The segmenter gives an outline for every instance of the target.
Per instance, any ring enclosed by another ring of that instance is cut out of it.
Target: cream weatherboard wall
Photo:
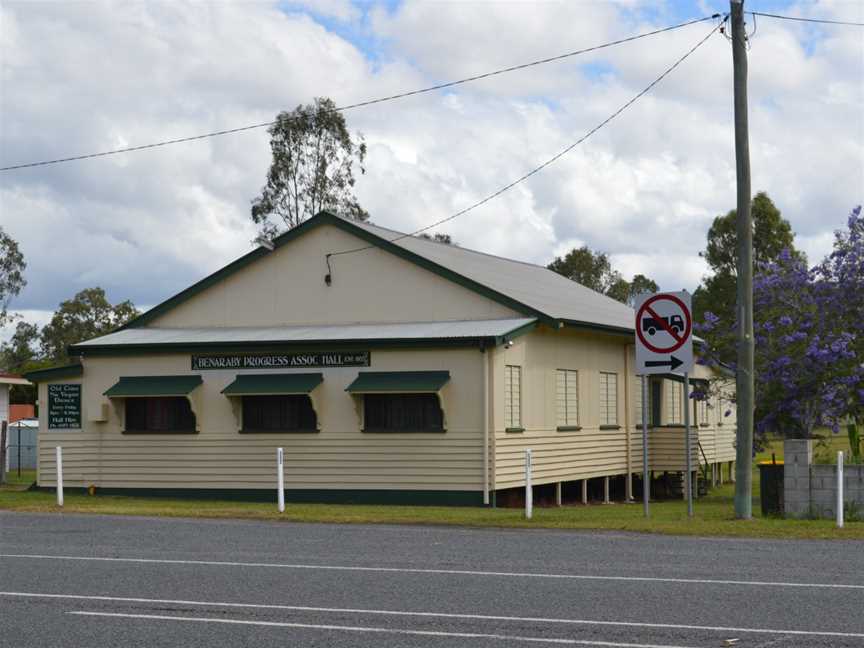
[[[684,387],[682,382],[665,379],[661,381],[661,426],[649,429],[649,465],[651,470],[675,472],[686,470],[686,441],[683,421]],[[691,463],[694,468],[700,464],[713,464],[735,460],[735,417],[724,417],[725,412],[720,398],[713,396],[701,410],[694,402],[690,401],[690,419]],[[699,364],[694,369],[694,378],[706,380],[713,377],[712,370]],[[724,389],[728,395],[729,387],[724,385]]]
[[[532,448],[534,484],[541,484],[628,473],[628,435],[627,422],[630,416],[626,402],[625,376],[630,365],[625,338],[597,333],[540,327],[535,331],[516,339],[511,348],[499,348],[493,354],[493,379],[490,384],[494,406],[492,421],[494,432],[494,488],[503,489],[524,485],[524,450]],[[577,370],[578,374],[579,429],[559,430],[557,405],[558,388],[557,369]],[[504,417],[505,371],[507,365],[521,367],[521,431],[508,431]],[[618,374],[618,428],[600,429],[600,372],[612,372]]]
[[[220,393],[242,371],[191,371],[189,354],[156,354],[143,357],[85,357],[82,393],[83,430],[47,430],[43,407],[40,421],[38,485],[55,486],[54,446],[62,445],[64,454],[64,483],[71,487],[143,488],[275,489],[275,448],[285,447],[285,484],[287,489],[357,489],[475,491],[479,495],[483,487],[483,386],[484,354],[476,349],[371,350],[371,368],[312,369],[323,373],[324,381],[315,391],[320,433],[238,434],[239,422],[229,398]],[[449,370],[452,379],[442,391],[446,433],[362,433],[355,399],[344,390],[360,371]],[[199,373],[205,382],[192,393],[199,433],[195,435],[157,434],[123,435],[122,401],[111,403],[102,394],[122,376],[175,375]],[[104,423],[90,420],[108,403],[108,421]],[[47,383],[39,384],[40,402],[46,402]],[[82,382],[66,379],[55,382]]]
[[[325,255],[330,252],[369,246],[367,242],[331,225],[321,225],[280,247],[157,318],[150,326],[171,328],[178,327],[276,326],[283,324],[314,325],[319,324],[439,321],[493,319],[521,316],[517,312],[380,248],[372,247],[360,253],[331,257],[332,285],[326,286],[324,278],[328,271]]]

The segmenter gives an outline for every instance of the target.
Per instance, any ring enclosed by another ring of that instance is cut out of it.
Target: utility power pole
[[[752,515],[752,464],[754,397],[753,280],[751,194],[748,123],[746,35],[744,21],[744,0],[730,0],[731,31],[732,41],[737,198],[737,314],[738,320],[737,335],[736,408],[737,417],[736,456],[735,513],[737,519],[750,519]]]

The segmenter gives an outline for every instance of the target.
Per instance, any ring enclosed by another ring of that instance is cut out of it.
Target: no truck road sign
[[[644,375],[675,372],[680,373],[691,373],[693,368],[691,297],[687,291],[672,293],[643,294],[637,298],[635,327],[636,337],[636,373]]]

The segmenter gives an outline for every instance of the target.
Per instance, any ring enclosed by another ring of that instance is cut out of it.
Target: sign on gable
[[[276,369],[346,367],[370,367],[370,351],[323,351],[317,352],[258,353],[192,355],[191,360],[192,371],[207,370]]]

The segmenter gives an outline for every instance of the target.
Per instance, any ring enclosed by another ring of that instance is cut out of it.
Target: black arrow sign
[[[656,367],[669,366],[671,371],[673,371],[678,367],[684,363],[673,355],[669,360],[661,361],[646,361],[645,364],[646,367]]]

